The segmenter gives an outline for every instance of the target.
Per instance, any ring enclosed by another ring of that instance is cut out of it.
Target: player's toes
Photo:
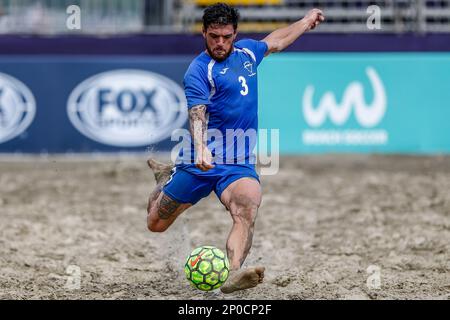
[[[147,162],[148,167],[153,170],[154,170],[153,165],[154,165],[153,161],[155,160],[151,159],[148,159]]]
[[[259,277],[260,282],[262,282],[262,281],[264,277],[265,267],[255,267],[255,272]]]
[[[258,285],[260,277],[259,276],[255,271],[255,270],[248,269],[246,274],[244,278],[243,276],[244,281],[243,281],[245,288],[250,288],[255,287]]]
[[[147,160],[147,163],[149,167],[153,170],[156,170],[162,165],[164,164],[160,163],[157,161],[151,158]]]
[[[155,174],[161,174],[159,173],[165,174],[170,173],[173,167],[171,164],[167,164],[159,162],[151,158],[147,160],[147,165],[152,169]]]

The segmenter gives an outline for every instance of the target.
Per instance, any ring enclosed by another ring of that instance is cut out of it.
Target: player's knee
[[[259,206],[258,204],[251,204],[244,209],[245,213],[244,216],[248,224],[249,224],[252,226],[254,225],[256,218]]]
[[[167,224],[161,222],[161,219],[158,218],[158,215],[157,211],[156,213],[154,208],[153,208],[148,212],[147,221],[147,227],[150,232],[163,232],[167,230],[168,226]]]
[[[149,220],[147,225],[150,232],[154,232],[159,233],[166,231],[168,228],[169,227],[165,224],[160,223],[160,221],[153,221]]]
[[[167,227],[163,227],[159,225],[149,225],[148,229],[149,229],[150,232],[157,233],[161,233],[167,230]]]
[[[256,219],[257,212],[260,204],[260,202],[250,197],[238,197],[236,200],[232,201],[232,205],[234,213],[233,215],[236,222],[245,222],[246,224],[253,225]]]
[[[241,208],[248,210],[258,209],[260,204],[260,197],[256,195],[239,194],[234,196],[233,196],[231,200],[232,204]]]

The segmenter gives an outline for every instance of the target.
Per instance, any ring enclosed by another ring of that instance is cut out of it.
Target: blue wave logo
[[[387,99],[383,83],[374,68],[368,66],[366,73],[372,85],[374,96],[372,103],[369,105],[365,103],[364,90],[362,83],[356,81],[349,84],[344,92],[342,102],[338,103],[332,91],[327,91],[322,97],[317,107],[314,107],[312,102],[314,91],[314,87],[310,84],[305,90],[303,100],[303,112],[307,123],[312,127],[317,127],[322,125],[328,116],[335,125],[343,125],[348,119],[353,109],[358,123],[363,127],[367,128],[376,126],[381,121],[385,114],[387,105]]]
[[[1,72],[0,74],[0,143],[3,143],[16,137],[23,133],[29,126],[32,122],[34,118],[36,110],[36,103],[33,95],[26,85],[14,78]]]
[[[326,145],[324,146],[342,145],[355,147],[358,146],[373,146],[386,145],[389,140],[389,132],[382,128],[373,128],[379,125],[385,115],[387,108],[387,99],[385,87],[381,79],[375,69],[371,67],[366,67],[366,73],[373,90],[373,98],[370,104],[366,103],[363,83],[359,81],[354,81],[348,84],[342,96],[342,100],[338,102],[333,91],[326,91],[320,99],[318,106],[313,106],[314,86],[308,85],[305,90],[303,97],[303,114],[306,122],[310,128],[306,129],[302,131],[302,140],[305,145],[317,146]],[[346,124],[353,111],[355,119],[360,128],[353,129],[346,127]],[[336,126],[341,127],[328,129],[320,128],[328,118]]]
[[[104,144],[122,147],[136,147],[155,143],[170,137],[173,130],[182,127],[188,118],[184,90],[171,80],[158,74],[146,71],[130,69],[122,69],[99,74],[85,80],[76,87],[69,97],[67,107],[68,117],[77,130],[91,139]]]

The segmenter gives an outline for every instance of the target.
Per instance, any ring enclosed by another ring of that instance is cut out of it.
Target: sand
[[[166,233],[149,233],[146,224],[146,207],[148,194],[154,186],[154,178],[145,163],[145,155],[125,157],[26,157],[16,156],[0,157],[0,299],[450,299],[450,157],[366,156],[335,156],[282,157],[280,171],[275,176],[262,176],[263,200],[258,215],[253,246],[245,266],[264,265],[266,269],[265,282],[256,288],[224,296],[220,291],[202,292],[190,287],[182,272],[185,256],[194,248],[201,245],[214,245],[224,250],[232,219],[213,193],[183,214]]]

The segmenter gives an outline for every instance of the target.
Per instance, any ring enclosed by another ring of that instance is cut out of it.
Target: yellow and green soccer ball
[[[191,285],[198,289],[206,291],[217,289],[224,284],[227,279],[229,274],[229,263],[228,259],[222,251],[212,246],[202,246],[193,250],[187,258],[184,268],[185,274]]]

